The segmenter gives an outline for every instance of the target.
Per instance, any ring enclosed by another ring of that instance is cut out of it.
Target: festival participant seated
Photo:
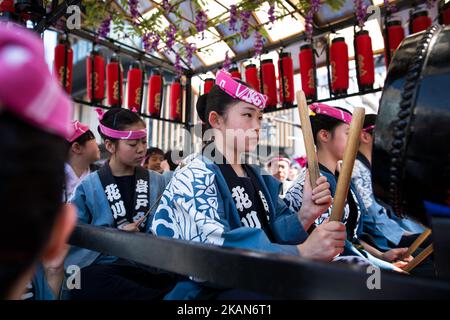
[[[266,165],[270,174],[281,182],[282,186],[280,194],[283,198],[287,191],[292,185],[291,181],[288,181],[290,170],[290,165],[291,161],[289,158],[282,156],[275,156],[268,161]]]
[[[161,164],[164,160],[164,152],[160,149],[156,147],[152,147],[147,150],[142,166],[147,169],[155,171],[161,174],[164,172],[163,167],[162,169]]]
[[[315,103],[310,106],[312,113],[310,117],[314,140],[316,145],[320,171],[323,176],[326,176],[331,186],[331,192],[334,197],[338,178],[337,163],[342,160],[348,136],[352,116],[350,112],[344,109],[336,107],[332,107],[321,103]],[[361,239],[361,235],[363,235],[363,221],[360,217],[367,214],[367,210],[355,186],[351,182],[349,192],[347,196],[347,203],[345,207],[343,221],[346,227],[347,235],[346,250],[343,256],[354,255],[366,257],[372,263],[384,269],[401,271],[398,267],[406,266],[406,262],[397,260],[404,260],[403,256],[406,252],[408,248],[398,248],[389,250],[385,252],[381,252]],[[303,194],[303,185],[305,181],[306,169],[301,172],[299,179],[288,192],[286,199],[290,205],[291,210],[298,210],[301,204],[301,197],[298,196]],[[320,225],[331,215],[331,208],[315,221],[315,227]],[[396,262],[394,265],[386,262]]]
[[[67,240],[75,225],[76,213],[72,205],[62,204],[64,177],[64,164],[67,153],[67,145],[66,138],[72,134],[70,123],[72,108],[71,102],[56,80],[50,74],[46,63],[42,41],[37,35],[28,31],[22,27],[0,23],[0,200],[0,214],[2,222],[0,228],[0,299],[51,299],[58,296],[61,280],[55,278],[51,268],[55,260],[64,255]],[[62,274],[57,272],[58,277]]]
[[[69,157],[65,167],[66,180],[64,192],[65,196],[63,201],[67,202],[72,197],[73,193],[83,178],[96,169],[93,165],[96,161],[100,160],[100,151],[95,139],[94,135],[87,125],[81,123],[77,120],[73,120],[72,124],[74,132],[72,136],[68,138],[69,146]]]
[[[328,262],[343,251],[344,242],[346,238],[345,227],[341,222],[332,222],[321,225],[308,237],[306,231],[321,214],[327,210],[331,202],[329,187],[325,177],[320,177],[317,181],[318,186],[313,190],[308,182],[305,186],[305,192],[302,205],[292,212],[279,197],[280,182],[258,167],[240,162],[240,155],[251,152],[257,147],[262,118],[262,113],[267,97],[249,88],[244,82],[234,79],[226,71],[219,71],[216,78],[216,83],[208,94],[202,95],[197,102],[197,111],[200,118],[213,133],[214,141],[205,146],[202,153],[184,160],[184,166],[178,168],[164,193],[152,223],[152,230],[156,235],[228,247],[235,247],[252,250],[297,256],[301,256],[307,259]],[[255,297],[253,294],[214,288],[203,283],[186,280],[178,283],[166,299],[218,299],[222,298]]]
[[[147,133],[145,122],[135,113],[129,110],[115,107],[104,114],[99,109],[100,121],[98,130],[104,141],[106,148],[111,155],[109,160],[102,168],[86,177],[77,188],[71,201],[78,208],[78,222],[100,226],[113,227],[130,232],[149,232],[151,217],[157,206],[155,202],[159,201],[159,197],[166,185],[163,176],[153,171],[145,169],[140,166],[145,156],[147,141]],[[77,265],[81,268],[81,289],[74,289],[70,291],[72,299],[154,299],[163,296],[173,285],[171,275],[160,273],[154,270],[140,266],[130,261],[88,250],[76,247],[72,247],[65,262],[66,266]]]
[[[397,222],[401,219],[396,220],[391,219],[386,208],[379,204],[375,199],[372,188],[371,166],[373,139],[373,131],[375,127],[376,115],[371,114],[366,115],[360,138],[360,145],[359,150],[352,175],[352,180],[356,190],[361,196],[363,202],[368,214],[363,216],[363,231],[371,236],[374,246],[383,251],[389,251],[390,249],[402,247],[409,247],[420,234],[423,230],[419,224],[411,220],[407,223],[416,227],[411,230],[406,229]],[[430,243],[430,238],[421,245],[422,248],[427,247]],[[410,231],[422,230],[415,233]]]

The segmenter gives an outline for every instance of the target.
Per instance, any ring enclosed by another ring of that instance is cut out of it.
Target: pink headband
[[[83,124],[77,120],[73,120],[72,122],[73,130],[74,130],[72,136],[71,135],[68,139],[67,138],[68,142],[72,142],[85,133],[90,130],[88,126],[84,124]]]
[[[230,74],[224,70],[220,70],[217,74],[215,84],[218,85],[221,89],[234,98],[237,98],[243,101],[253,105],[260,109],[264,109],[266,107],[266,103],[269,98],[265,95],[260,93],[234,80]]]
[[[5,109],[21,119],[45,131],[67,138],[72,136],[73,129],[69,122],[72,115],[72,102],[58,82],[50,73],[45,60],[43,41],[36,35],[24,28],[14,24],[0,22],[0,110]]]
[[[331,106],[321,103],[314,103],[308,107],[316,114],[320,114],[328,116],[344,122],[348,124],[350,124],[352,119],[352,116],[348,113]]]
[[[372,126],[369,126],[365,128],[364,127],[362,131],[367,132],[368,132],[374,129],[375,127],[375,125],[370,125]]]
[[[123,140],[135,140],[145,138],[147,137],[147,131],[146,129],[136,130],[130,130],[126,131],[116,130],[109,128],[99,123],[99,127],[101,132],[106,136],[111,138]],[[96,111],[98,114],[99,121],[103,119],[104,113],[102,109],[98,108],[97,107]]]

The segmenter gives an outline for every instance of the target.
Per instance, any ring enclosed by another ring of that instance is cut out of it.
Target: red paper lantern
[[[96,51],[92,51],[87,58],[87,90],[88,98],[93,102],[101,102],[104,98],[104,92],[105,70],[105,65],[104,60],[100,53]]]
[[[293,104],[294,100],[294,80],[293,65],[293,61],[291,55],[291,53],[287,52],[283,52],[279,54],[278,68],[279,72],[278,73],[279,76],[280,98],[281,103]]]
[[[384,31],[385,43],[385,62],[387,67],[391,61],[387,61],[388,57],[389,56],[389,60],[391,60],[396,50],[405,37],[404,30],[401,24],[401,21],[397,20],[388,21],[386,27]],[[389,55],[387,51],[389,47]]]
[[[128,72],[127,77],[127,106],[129,110],[135,109],[139,111],[141,110],[141,106],[142,100],[143,89],[144,73],[139,63],[135,62],[131,66]]]
[[[268,96],[267,107],[276,107],[277,103],[277,93],[276,82],[275,67],[271,59],[261,60],[261,76],[262,90],[264,94]]]
[[[315,64],[314,52],[311,45],[307,44],[300,48],[299,58],[300,66],[300,70],[302,89],[305,94],[305,98],[315,100],[317,99],[316,85]]]
[[[447,2],[442,8],[440,14],[441,24],[448,25],[450,25],[450,2]]]
[[[260,82],[258,76],[258,70],[255,64],[250,64],[246,66],[245,71],[245,75],[246,83],[250,85],[251,87],[259,92],[261,92],[260,89]]]
[[[236,67],[232,67],[234,68],[230,68],[229,73],[230,71],[231,76],[234,78],[242,79],[241,76],[241,75],[238,68]]]
[[[182,111],[181,112],[182,104],[182,98],[181,83],[179,79],[177,79],[171,84],[170,93],[170,119],[173,120],[177,121],[181,121]]]
[[[110,60],[106,68],[107,88],[107,102],[109,106],[116,107],[122,107],[123,91],[123,74],[121,65],[119,59],[116,55],[113,55]]]
[[[347,90],[349,86],[349,76],[348,53],[348,47],[343,37],[333,39],[330,49],[330,62],[332,70],[332,77],[331,81],[332,89],[333,93],[338,94],[346,94]]]
[[[15,11],[14,4],[14,0],[0,0],[0,12],[5,13],[3,12],[7,12],[14,13]]]
[[[154,70],[150,78],[149,82],[148,105],[148,111],[150,116],[158,118],[160,117],[161,108],[162,102],[163,86],[163,82],[162,75],[156,70]]]
[[[206,78],[208,79],[205,79],[204,83],[203,94],[205,94],[209,93],[211,89],[214,85],[215,83],[215,79],[211,78]]]
[[[357,74],[359,90],[361,91],[365,91],[373,88],[373,86],[375,79],[375,70],[371,39],[367,30],[362,30],[356,33],[355,38],[354,44],[357,67]]]
[[[430,27],[432,23],[431,19],[428,15],[428,12],[424,10],[425,11],[418,11],[413,13],[410,24],[410,33],[416,33],[425,30],[429,27]]]
[[[61,39],[58,44],[55,48],[55,53],[53,74],[55,75],[65,90],[70,96],[72,89],[72,84],[73,62],[73,51],[70,45],[70,42],[66,39]]]

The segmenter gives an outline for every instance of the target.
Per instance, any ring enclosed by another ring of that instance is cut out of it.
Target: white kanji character
[[[257,215],[256,211],[252,211],[245,216],[247,217],[243,217],[241,220],[241,221],[244,225],[244,226],[252,228],[261,228],[261,224],[257,216]]]
[[[232,189],[232,197],[234,198],[236,205],[237,209],[242,212],[244,208],[250,208],[252,204],[251,200],[250,200],[248,195],[245,191],[243,187],[237,186]]]
[[[124,202],[122,200],[115,203],[111,206],[111,209],[113,213],[114,219],[117,219],[118,217],[122,217],[126,215],[126,210],[124,206]]]
[[[148,184],[146,180],[140,179],[139,179],[136,184],[136,192],[139,193],[147,193],[148,191]]]
[[[269,207],[266,199],[264,195],[261,190],[259,190],[259,194],[263,204],[265,211],[269,211]]]
[[[142,207],[147,207],[148,203],[148,199],[143,199],[137,198],[137,203],[135,209],[136,210],[140,209]]]
[[[116,184],[111,184],[106,186],[105,190],[107,197],[108,201],[113,202],[111,201],[118,200],[121,198],[120,192]]]

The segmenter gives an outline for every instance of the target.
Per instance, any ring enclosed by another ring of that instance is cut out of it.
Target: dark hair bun
[[[199,97],[197,101],[196,108],[198,116],[202,121],[206,123],[206,110],[208,94],[204,94],[200,96]]]

